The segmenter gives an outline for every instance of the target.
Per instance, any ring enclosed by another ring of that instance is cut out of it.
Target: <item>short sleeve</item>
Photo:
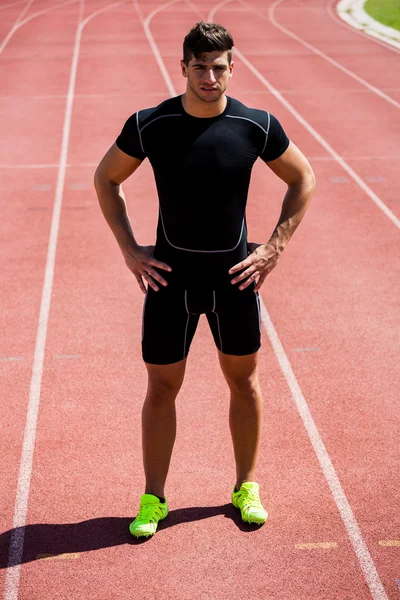
[[[138,114],[136,113],[127,119],[120,134],[116,140],[116,144],[118,148],[129,156],[143,160],[146,156],[142,143],[139,127]]]
[[[270,114],[270,120],[267,141],[264,149],[260,156],[265,162],[272,161],[280,157],[285,152],[289,145],[290,141],[285,132],[282,126],[276,117]]]

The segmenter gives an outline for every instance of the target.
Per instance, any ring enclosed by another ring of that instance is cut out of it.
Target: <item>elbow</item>
[[[314,190],[316,185],[316,178],[313,170],[310,166],[304,176],[304,185],[311,196],[311,194]]]
[[[94,186],[97,192],[98,192],[101,186],[102,179],[99,167],[98,166],[94,174],[93,180]]]
[[[101,165],[99,165],[96,170],[94,174],[93,180],[95,189],[98,194],[106,188],[114,187],[118,185],[109,178],[104,172],[101,168]]]

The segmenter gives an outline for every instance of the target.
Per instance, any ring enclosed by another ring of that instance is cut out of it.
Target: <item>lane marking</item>
[[[385,178],[382,176],[367,176],[366,179],[369,182],[385,182]]]
[[[52,184],[36,184],[31,186],[31,189],[35,191],[50,191],[52,186],[50,185]]]
[[[0,362],[15,361],[23,361],[24,359],[24,357],[20,357],[22,356],[18,357],[0,357]]]
[[[31,5],[34,0],[28,0],[25,6],[21,12],[18,16],[14,24],[11,28],[9,32],[4,39],[0,47],[0,55],[9,40],[17,29],[18,28],[18,24]]]
[[[84,356],[81,354],[77,354],[75,355],[54,355],[54,357],[52,358],[59,359],[70,359],[81,358]]]
[[[138,2],[137,0],[132,0],[136,11],[143,27],[146,36],[154,55],[160,69],[163,73],[164,79],[170,96],[175,96],[176,92],[172,81],[156,45],[150,30],[149,25],[154,16],[165,9],[183,0],[172,0],[154,10],[145,18],[144,17]]]
[[[18,169],[22,168],[32,169],[53,168],[59,168],[60,164],[22,164],[18,165],[14,164],[0,164],[0,168],[8,170],[11,169]]]
[[[379,545],[383,547],[400,547],[400,540],[379,540]]]
[[[260,297],[262,320],[281,369],[284,375],[293,398],[319,462],[345,527],[371,593],[374,600],[389,600],[386,593],[352,510],[341,486],[339,479],[314,421],[307,403],[303,395],[289,361],[270,318],[261,296]],[[151,18],[147,22],[146,35],[151,37],[152,43],[150,44],[165,81],[167,83],[168,74],[160,52],[149,27]],[[176,95],[175,87],[172,87],[172,95]],[[214,16],[216,8],[209,13]],[[132,0],[136,9],[137,0]],[[212,21],[213,17],[209,16],[207,20]],[[190,0],[186,0],[188,5],[191,6]],[[168,2],[164,7],[171,6]],[[161,5],[157,12],[163,9]]]
[[[397,29],[387,26],[372,18],[364,9],[365,0],[340,0],[335,7],[336,11],[340,18],[347,22],[352,26],[358,29],[361,29],[370,36],[380,39],[397,48],[400,49],[400,33]]]
[[[368,89],[396,107],[396,108],[400,108],[400,103],[399,103],[376,87],[347,68],[326,54],[319,50],[303,39],[281,25],[275,18],[275,9],[285,0],[277,0],[269,7],[268,14],[269,18],[265,16],[256,9],[243,0],[239,0],[242,4],[247,6],[264,19],[271,22],[273,26],[279,29],[284,33],[301,44],[312,52],[328,62],[349,76]]]
[[[0,169],[8,170],[11,169],[34,169],[55,168],[59,168],[59,164],[0,164]],[[352,161],[365,161],[372,160],[370,161],[381,160],[393,160],[400,161],[400,156],[361,156],[339,155],[343,160]],[[90,168],[97,167],[98,163],[68,163],[67,168]],[[307,158],[310,161],[326,161],[337,162],[336,157],[328,156],[312,156]],[[384,181],[384,178],[380,178],[379,181]],[[379,179],[373,179],[376,181]]]
[[[235,46],[235,53],[239,58],[259,80],[287,109],[323,147],[342,167],[391,221],[400,229],[400,220],[380,198],[373,191],[364,181],[340,156],[330,145],[300,114],[269,82],[239,50]],[[215,13],[222,7],[235,0],[225,0],[221,3],[210,12],[210,20],[214,20]]]
[[[53,554],[49,554],[43,553],[45,554],[40,554],[36,555],[36,559],[39,560],[72,560],[77,559],[80,557],[80,553],[71,553]]]
[[[321,437],[296,377],[261,296],[260,297],[262,320],[267,334],[298,411],[300,415],[336,505],[343,522],[349,538],[362,570],[367,584],[374,600],[389,600],[387,596],[374,563],[351,508],[324,443]]]
[[[330,549],[337,548],[338,546],[339,545],[335,542],[318,542],[314,543],[299,543],[295,544],[295,548],[298,549],[305,549],[307,550],[312,549]]]
[[[348,177],[344,176],[332,176],[334,177],[330,177],[329,179],[332,183],[337,184],[349,183],[350,181]]]
[[[236,54],[244,64],[246,64],[256,77],[263,82],[265,86],[269,88],[273,94],[287,109],[309,132],[324,148],[330,154],[331,154],[342,167],[385,215],[391,220],[396,227],[400,229],[400,220],[390,209],[364,181],[340,156],[330,145],[300,114],[264,77],[237,48],[235,50]]]
[[[380,45],[387,49],[397,53],[400,53],[398,49],[382,40],[372,37],[366,34],[363,30],[359,30],[352,27],[346,23],[341,20],[337,15],[333,13],[332,9],[333,5],[337,3],[337,0],[332,0],[326,4],[326,8],[327,12],[331,19],[343,27],[347,29],[353,33],[363,37],[365,41],[368,40]]]
[[[54,274],[55,260],[65,179],[66,173],[73,104],[82,33],[88,22],[98,15],[118,5],[123,4],[125,0],[118,1],[94,12],[82,21],[85,0],[79,0],[78,22],[71,65],[70,76],[64,120],[59,166],[53,212],[50,232],[37,334],[35,348],[29,397],[18,480],[13,522],[13,529],[11,533],[8,558],[8,568],[6,574],[4,600],[18,600],[18,594],[28,503],[40,397],[46,341]]]
[[[69,184],[68,188],[71,190],[86,190],[89,188],[88,184],[84,183],[77,183],[73,184]]]
[[[311,348],[304,347],[306,348],[293,348],[292,350],[296,352],[320,352],[321,350],[321,348],[317,348],[309,347]]]
[[[5,9],[10,8],[17,5],[21,4],[26,1],[24,0],[19,0],[16,2],[14,2],[10,4],[4,5],[0,7],[0,10],[4,10]]]
[[[66,99],[65,94],[33,95],[26,94],[24,95],[0,95],[0,100],[22,100],[26,99],[33,100],[45,100]],[[278,89],[279,92],[286,95],[311,95],[315,95],[321,88],[320,87],[313,89],[297,89],[293,88],[289,89]],[[101,94],[76,94],[74,99],[103,99],[107,98],[112,99],[120,99],[119,94],[107,93]],[[272,95],[269,91],[262,89],[243,89],[240,94],[247,95]],[[346,94],[368,94],[369,90],[350,88],[346,88]],[[165,92],[154,93],[150,92],[146,92],[146,96],[153,97],[158,97],[165,98]],[[388,92],[399,92],[400,88],[387,87],[382,89]],[[130,98],[137,96],[143,99],[143,94],[130,92]],[[337,91],[337,88],[328,88],[324,85],[324,90],[334,93]],[[163,57],[170,56],[179,59],[179,57],[176,53],[169,55],[165,52]],[[260,56],[260,53],[248,53],[247,56]]]
[[[29,22],[33,19],[46,13],[50,12],[59,8],[60,7],[69,5],[75,3],[79,2],[81,0],[68,0],[68,1],[61,3],[55,5],[51,7],[41,11],[34,13],[22,21],[18,20],[22,17],[19,17],[0,47],[0,55],[9,41],[16,31]],[[35,0],[30,0],[28,4],[30,5]],[[27,8],[23,12],[24,15]]]

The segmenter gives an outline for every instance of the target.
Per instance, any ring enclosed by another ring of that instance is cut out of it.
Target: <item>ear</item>
[[[230,79],[233,75],[234,62],[232,61],[230,64],[230,68],[229,69],[230,71],[229,74]]]
[[[182,60],[181,59],[180,63],[183,77],[187,78],[188,76],[188,68],[184,61]]]

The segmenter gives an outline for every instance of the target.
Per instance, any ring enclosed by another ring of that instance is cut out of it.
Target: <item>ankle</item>
[[[153,489],[149,488],[146,487],[144,493],[152,495],[158,498],[160,502],[165,502],[165,497],[164,490],[156,490],[161,493],[157,493],[154,491],[154,487]]]

